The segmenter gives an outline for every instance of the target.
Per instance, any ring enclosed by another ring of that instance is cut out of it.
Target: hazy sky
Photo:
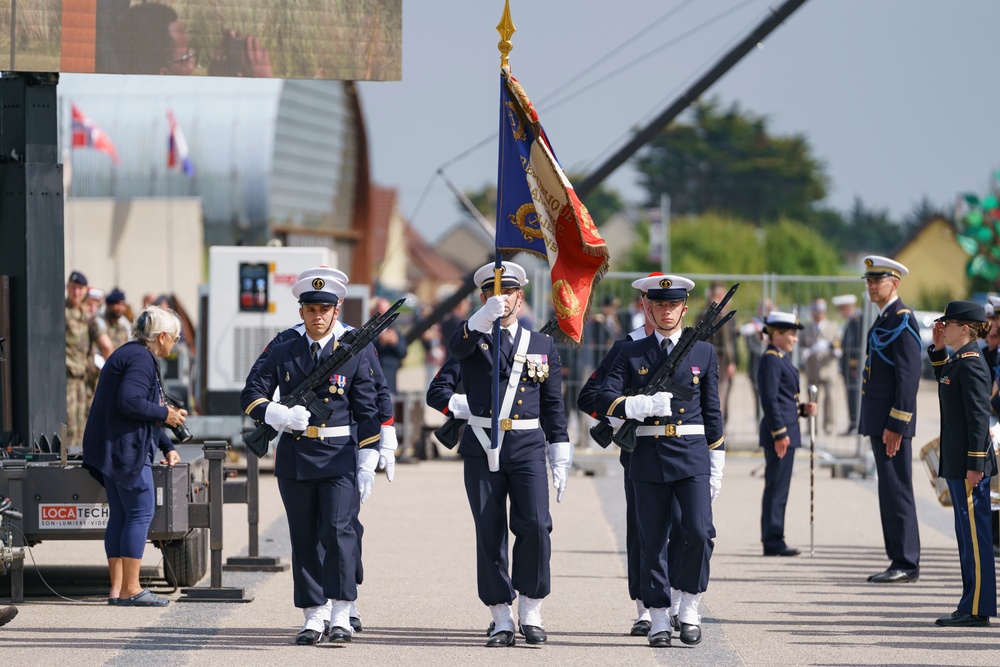
[[[910,211],[924,195],[940,205],[951,202],[959,191],[985,191],[1000,163],[997,138],[1000,109],[997,75],[1000,3],[995,0],[808,0],[754,52],[750,53],[707,93],[769,119],[773,134],[803,134],[831,177],[828,205],[846,211],[856,196],[898,218]],[[562,165],[568,170],[588,173],[627,139],[631,130],[650,121],[782,0],[510,0],[516,30],[511,67],[533,101]],[[403,82],[361,84],[362,103],[367,118],[374,179],[400,190],[403,213],[432,241],[459,218],[453,197],[435,173],[438,168],[489,137],[489,143],[444,169],[463,191],[496,183],[500,37],[495,29],[503,9],[503,0],[404,0]],[[606,181],[634,203],[642,197],[634,171],[626,164]]]

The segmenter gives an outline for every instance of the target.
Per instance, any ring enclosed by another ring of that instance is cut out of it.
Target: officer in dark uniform
[[[641,551],[635,513],[634,488],[628,474],[631,452],[620,450],[620,461],[625,472],[624,487],[626,502],[626,545],[628,590],[631,598],[636,604],[637,616],[630,631],[631,636],[648,636],[651,624],[649,609],[642,603],[640,582],[641,562]],[[578,408],[595,419],[609,421],[596,411],[596,399],[606,376],[624,343],[629,340],[639,340],[651,334],[655,329],[644,292],[639,291],[639,302],[645,314],[645,325],[631,332],[623,339],[616,341],[582,388],[577,400]],[[671,572],[680,571],[679,553],[684,541],[680,538],[680,519],[679,504],[674,502],[671,528],[672,532],[668,544],[668,560]],[[712,502],[721,488],[722,471],[725,461],[725,445],[721,442],[719,447],[711,451]],[[673,627],[679,628],[677,620],[682,592],[672,583],[670,616]],[[638,279],[632,283],[633,288],[641,289],[645,279]],[[665,275],[655,271],[647,276],[658,280]],[[622,424],[620,420],[612,419],[611,424],[616,427]]]
[[[857,296],[853,294],[846,294],[833,297],[832,302],[845,321],[840,341],[841,356],[839,360],[840,371],[844,381],[849,415],[849,425],[843,435],[851,435],[856,433],[859,415],[862,360],[865,340],[861,312],[856,309]]]
[[[933,343],[927,350],[937,379],[941,418],[939,476],[947,481],[954,512],[964,592],[954,613],[936,620],[936,625],[950,627],[984,627],[989,625],[989,617],[997,615],[996,576],[991,537],[990,478],[997,474],[997,463],[990,429],[990,372],[976,339],[985,338],[991,327],[983,306],[970,301],[952,301],[934,325]]]
[[[646,305],[656,327],[652,336],[624,343],[595,401],[598,413],[610,417],[642,421],[627,473],[635,491],[635,508],[642,555],[640,590],[643,603],[649,609],[651,624],[648,640],[651,647],[670,646],[671,583],[681,590],[679,610],[680,639],[685,643],[696,644],[701,640],[699,605],[702,591],[706,591],[715,532],[712,520],[711,451],[723,445],[723,426],[718,393],[718,363],[713,345],[698,341],[673,376],[674,381],[693,390],[692,401],[673,400],[671,393],[640,394],[654,370],[663,363],[681,335],[688,294],[695,284],[686,278],[670,275],[645,278],[638,285],[646,294]],[[674,501],[680,506],[680,571],[671,573],[668,569],[667,544],[672,525],[671,512]]]
[[[867,578],[872,583],[896,583],[916,581],[919,577],[920,545],[912,482],[911,438],[915,432],[916,399],[921,371],[921,348],[918,323],[910,310],[904,306],[897,294],[900,278],[909,272],[904,265],[885,257],[872,255],[865,258],[865,280],[870,301],[880,310],[867,336],[867,355],[862,382],[861,414],[858,429],[859,434],[870,437],[878,476],[878,493],[885,549],[891,563],[886,570]]]
[[[380,456],[377,470],[385,470],[386,478],[391,483],[394,477],[395,452],[397,448],[397,435],[395,430],[392,399],[372,344],[362,353],[373,372],[378,395],[379,418],[382,423],[379,447]],[[247,378],[251,378],[263,363],[270,351],[281,343],[301,337],[305,330],[305,323],[301,322],[296,325],[277,334],[268,344],[251,368]],[[349,282],[348,276],[340,270],[325,266],[320,266],[303,271],[297,275],[296,283],[314,277],[337,281],[345,285]],[[364,528],[357,513],[353,521],[357,539],[358,548],[356,581],[359,586],[363,583],[362,543]],[[363,628],[356,601],[351,601],[350,616],[350,626],[355,633],[361,632]],[[332,332],[338,341],[345,332],[354,328],[340,321],[338,317],[334,322]],[[360,501],[356,509],[360,512]]]
[[[329,378],[329,385],[315,390],[334,410],[332,417],[322,424],[302,405],[288,408],[270,400],[276,389],[289,394],[338,344],[332,329],[347,288],[337,280],[314,277],[297,282],[292,291],[300,303],[300,314],[306,327],[303,335],[275,346],[249,380],[240,397],[243,410],[258,422],[265,422],[281,433],[275,457],[275,473],[288,520],[292,547],[294,594],[295,605],[305,611],[305,624],[295,639],[298,644],[317,644],[323,637],[325,620],[329,620],[331,642],[351,641],[350,602],[357,598],[357,537],[354,526],[358,502],[364,503],[372,490],[379,451],[380,426],[374,372],[363,351],[353,356]]]
[[[547,640],[541,616],[541,602],[550,592],[551,521],[546,476],[546,455],[550,462],[558,502],[562,498],[572,460],[572,446],[568,439],[560,380],[561,368],[554,342],[549,336],[527,330],[516,322],[523,296],[520,288],[528,282],[523,267],[512,262],[502,262],[501,295],[494,296],[494,264],[481,267],[474,276],[484,306],[457,329],[450,343],[450,352],[460,360],[460,374],[466,390],[470,416],[458,449],[463,458],[466,489],[473,515],[477,539],[477,574],[479,598],[490,608],[494,625],[487,647],[513,646],[515,630],[511,604],[517,592],[519,625],[528,644],[541,644]],[[493,324],[499,318],[501,327],[499,383],[501,409],[497,448],[492,448],[493,368]],[[515,538],[512,568],[508,575],[506,536],[508,528],[507,499],[510,503],[509,527]]]
[[[764,333],[769,337],[769,344],[760,361],[757,378],[760,400],[763,412],[759,432],[759,443],[765,454],[765,484],[762,499],[761,532],[764,556],[798,556],[800,551],[787,546],[784,535],[785,511],[793,468],[795,451],[801,444],[798,418],[817,414],[815,402],[799,402],[800,373],[791,361],[791,354],[797,342],[798,332],[804,328],[793,313],[775,312],[768,314],[764,322]]]

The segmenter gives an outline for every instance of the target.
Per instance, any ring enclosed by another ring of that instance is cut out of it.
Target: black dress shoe
[[[315,645],[319,643],[323,635],[321,632],[309,629],[304,629],[297,634],[295,638],[295,645]]]
[[[5,625],[13,620],[18,615],[18,607],[12,605],[0,608],[0,626]]]
[[[801,552],[797,549],[786,546],[778,549],[769,549],[765,548],[763,552],[763,556],[774,556],[789,557],[798,556]]]
[[[653,648],[657,648],[670,647],[671,644],[670,639],[670,632],[663,631],[649,636],[648,639],[649,646]]]
[[[519,631],[525,638],[526,643],[531,645],[544,644],[547,640],[547,635],[542,627],[530,625],[519,625]]]
[[[873,583],[898,583],[915,582],[919,580],[919,575],[915,574],[911,574],[905,571],[890,568],[880,573],[868,577],[867,581]]]
[[[647,636],[651,628],[651,622],[647,620],[637,620],[633,625],[630,632],[630,636]]]
[[[501,647],[509,647],[514,646],[516,642],[514,633],[510,631],[500,631],[491,635],[486,643],[486,647],[492,648]]]
[[[692,624],[682,623],[680,625],[680,639],[684,644],[693,645],[700,643],[701,639],[701,633],[700,626]]]
[[[488,637],[492,636],[494,632],[495,628],[495,622],[491,621],[488,627],[486,635]]]
[[[680,630],[680,625],[679,618],[677,614],[672,614],[674,615],[670,615],[670,621],[671,627],[675,630]]]
[[[363,629],[360,617],[350,617],[349,622],[352,629],[355,633],[360,633]]]
[[[958,610],[947,616],[939,618],[935,621],[935,625],[947,627],[988,627],[990,624],[989,617],[982,615],[972,615]]]
[[[339,626],[334,626],[330,628],[328,641],[332,643],[348,643],[352,641],[352,634],[350,630]]]

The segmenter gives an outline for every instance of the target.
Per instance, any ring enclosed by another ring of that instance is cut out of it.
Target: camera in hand
[[[193,435],[184,423],[177,426],[167,426],[179,443],[185,443],[189,441],[193,438]]]

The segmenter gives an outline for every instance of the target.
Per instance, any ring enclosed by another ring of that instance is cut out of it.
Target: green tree
[[[841,259],[838,252],[815,231],[801,224],[786,220],[765,227],[762,254],[764,264],[770,272],[785,275],[838,275],[841,265]]]
[[[848,237],[841,239],[843,247],[850,250],[861,250],[884,254],[890,253],[904,240],[904,232],[902,227],[891,219],[886,209],[877,209],[867,207],[860,197],[856,197],[852,207],[846,216],[847,230]]]
[[[662,193],[670,195],[672,212],[683,214],[699,214],[714,211],[759,223],[783,218],[804,219],[810,214],[812,205],[826,197],[828,180],[823,164],[811,154],[811,149],[803,136],[773,137],[768,131],[766,119],[741,110],[736,103],[723,110],[717,98],[695,106],[691,124],[674,123],[661,132],[636,157],[636,166],[640,174],[640,183],[647,192],[647,205],[656,206]]]

